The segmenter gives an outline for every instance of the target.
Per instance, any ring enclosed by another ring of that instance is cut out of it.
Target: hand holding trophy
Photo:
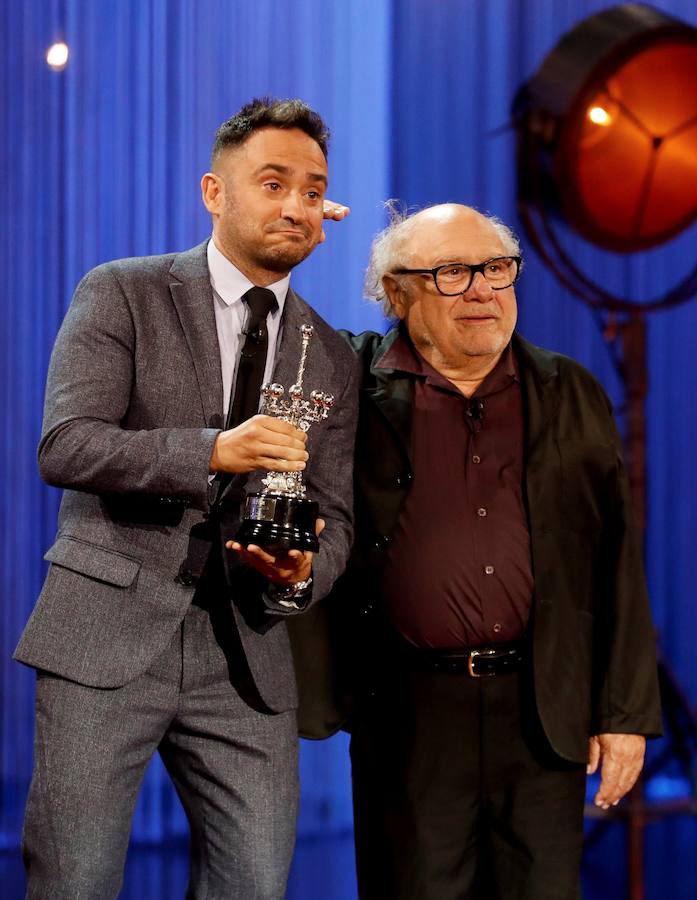
[[[317,502],[306,499],[306,491],[301,472],[275,472],[271,471],[262,479],[263,489],[247,496],[241,525],[234,539],[244,545],[255,544],[270,552],[294,550],[319,552],[319,542],[314,530],[319,511]],[[305,432],[315,423],[326,418],[334,402],[334,397],[314,389],[306,400],[303,391],[303,381],[308,348],[314,329],[309,325],[302,325],[301,329],[302,339],[301,356],[295,383],[286,391],[281,384],[267,384],[262,389],[262,413],[290,423]]]

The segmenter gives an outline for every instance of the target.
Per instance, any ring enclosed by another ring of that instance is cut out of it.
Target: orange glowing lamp
[[[682,232],[697,216],[697,29],[643,4],[623,4],[587,18],[561,39],[516,101],[518,117],[527,131],[518,168],[528,194],[536,189],[575,230],[596,245],[626,253],[655,246]]]

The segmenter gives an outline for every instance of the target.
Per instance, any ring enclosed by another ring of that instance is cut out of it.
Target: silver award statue
[[[265,487],[259,492],[247,495],[242,522],[235,539],[243,545],[254,544],[272,552],[294,549],[319,551],[319,542],[315,533],[315,525],[318,514],[318,504],[305,498],[306,489],[300,472],[270,472],[261,480]],[[301,355],[296,381],[288,390],[287,395],[283,386],[276,383],[263,386],[261,413],[281,419],[307,432],[312,424],[325,419],[334,402],[333,396],[314,390],[306,400],[303,393],[303,382],[308,346],[314,330],[312,326],[303,325]]]

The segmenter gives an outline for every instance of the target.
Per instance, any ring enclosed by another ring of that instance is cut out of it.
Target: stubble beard
[[[462,354],[469,357],[491,357],[501,354],[507,343],[502,336],[487,340],[479,340],[468,342],[464,342],[460,345],[459,349]]]
[[[295,243],[290,240],[278,245],[265,245],[264,240],[268,232],[262,227],[261,234],[253,234],[236,231],[231,224],[242,216],[231,192],[226,196],[224,221],[221,226],[219,238],[223,243],[226,254],[233,260],[237,258],[242,262],[241,256],[246,257],[246,263],[258,269],[279,274],[285,275],[306,258],[317,245],[317,241],[312,242],[309,230],[304,238]]]
[[[313,247],[304,243],[297,246],[261,247],[255,248],[250,255],[255,265],[266,270],[279,273],[286,273],[303,261],[312,251]]]

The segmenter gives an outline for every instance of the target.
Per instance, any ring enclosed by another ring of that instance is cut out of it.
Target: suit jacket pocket
[[[61,534],[43,558],[53,564],[91,578],[120,587],[128,587],[133,584],[141,567],[141,561],[112,550]]]

